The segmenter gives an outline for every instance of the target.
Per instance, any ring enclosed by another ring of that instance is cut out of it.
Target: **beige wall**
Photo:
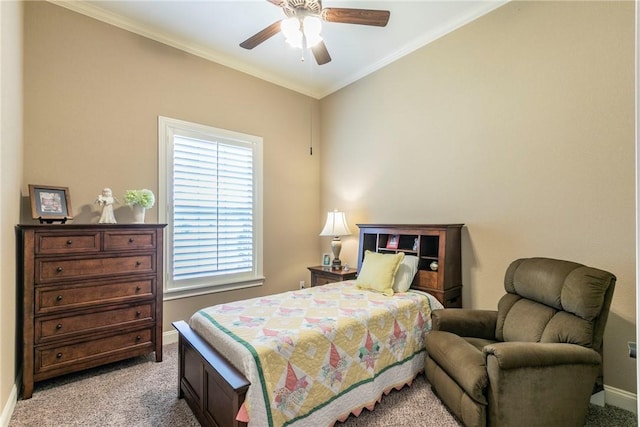
[[[350,223],[466,223],[463,239],[463,305],[470,308],[494,308],[503,291],[503,273],[510,262],[519,257],[544,256],[568,259],[615,272],[618,281],[605,338],[605,385],[636,393],[635,362],[627,356],[627,341],[635,341],[634,78],[634,3],[630,2],[512,2],[321,101],[322,208],[344,208]],[[341,259],[356,264],[357,236],[346,240]]]
[[[0,351],[0,425],[6,425],[9,419],[17,391],[15,387],[16,371],[16,304],[15,245],[14,228],[20,217],[20,187],[22,176],[22,4],[17,2],[0,2],[0,85],[0,192],[4,203],[0,204],[0,258],[2,262],[0,273]]]
[[[265,286],[255,289],[165,302],[165,331],[170,330],[169,322],[189,316],[197,308],[219,302],[288,290],[309,277],[306,268],[328,250],[329,240],[316,238],[325,211],[334,208],[344,209],[353,228],[360,222],[466,222],[463,247],[465,307],[493,308],[502,291],[502,275],[508,263],[516,257],[542,255],[570,259],[613,271],[619,279],[606,336],[605,384],[635,393],[635,364],[626,357],[626,342],[634,339],[635,318],[633,88],[633,3],[512,3],[321,101],[321,140],[309,157],[308,111],[319,103],[306,97],[47,3],[25,3],[25,152],[22,191],[25,196],[28,183],[69,186],[77,222],[97,222],[98,210],[92,202],[103,187],[110,185],[118,197],[128,188],[148,187],[157,191],[157,115],[163,115],[262,136],[265,142]],[[2,397],[7,393],[5,375],[15,367],[9,361],[14,347],[1,349]],[[4,166],[20,167],[17,153],[5,158],[3,117],[1,189],[7,190]],[[346,238],[341,259],[356,265],[357,236]],[[1,297],[4,318],[13,316],[13,294],[3,286]],[[13,281],[5,253],[3,245],[2,281]],[[2,233],[12,232],[16,217],[6,219],[2,207]],[[122,206],[115,213],[122,223],[129,217]],[[28,202],[22,198],[23,221],[28,217]],[[148,221],[157,221],[157,209],[149,210]],[[3,75],[6,55],[3,36]],[[3,76],[3,106],[6,86]]]
[[[98,207],[93,203],[103,187],[110,186],[121,202],[125,189],[133,188],[158,189],[157,117],[161,115],[264,137],[264,270],[266,281],[263,287],[165,302],[164,331],[172,330],[170,322],[188,317],[197,309],[211,304],[294,289],[301,280],[309,281],[308,264],[319,260],[317,235],[321,220],[319,205],[319,155],[309,156],[309,120],[311,107],[315,112],[315,120],[319,120],[318,101],[235,71],[49,3],[27,1],[25,8],[25,163],[23,195],[27,195],[27,184],[68,185],[76,223],[95,223],[99,217]],[[129,207],[121,206],[115,209],[116,220],[123,223],[131,220]],[[147,222],[157,222],[157,208],[147,211]],[[25,198],[22,215],[29,217],[28,204]]]
[[[0,331],[0,425],[6,425],[10,416],[17,391],[14,386],[16,375],[16,303],[15,249],[14,226],[19,222],[20,190],[22,175],[22,116],[22,4],[17,2],[0,2],[0,182],[0,193],[4,202],[0,205],[0,322],[1,326]]]

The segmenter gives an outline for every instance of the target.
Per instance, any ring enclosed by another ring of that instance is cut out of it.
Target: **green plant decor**
[[[127,205],[138,205],[146,209],[153,207],[155,203],[155,197],[152,191],[147,189],[143,189],[139,190],[127,190],[124,196],[124,200]]]

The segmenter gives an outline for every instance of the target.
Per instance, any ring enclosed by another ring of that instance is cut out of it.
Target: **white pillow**
[[[410,287],[416,273],[418,269],[419,259],[417,256],[405,255],[404,259],[401,262],[395,275],[393,286],[393,291],[397,293],[406,292]]]

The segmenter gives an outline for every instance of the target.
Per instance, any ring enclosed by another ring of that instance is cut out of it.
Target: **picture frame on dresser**
[[[41,223],[45,222],[50,223],[57,221],[64,223],[68,220],[73,218],[69,191],[68,187],[60,187],[54,186],[29,184],[29,193],[32,216],[33,219],[39,219]]]

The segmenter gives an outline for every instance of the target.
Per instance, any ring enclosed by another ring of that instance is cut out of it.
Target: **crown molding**
[[[232,58],[207,49],[163,32],[153,30],[134,21],[108,11],[86,1],[68,0],[47,0],[48,2],[75,12],[114,26],[175,48],[207,60],[266,81],[314,98],[319,99],[319,93],[307,87],[293,83],[256,67],[249,66]]]

